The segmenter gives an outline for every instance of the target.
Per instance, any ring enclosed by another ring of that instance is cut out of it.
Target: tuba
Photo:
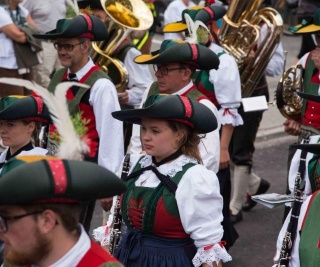
[[[153,16],[147,5],[141,0],[121,0],[117,1],[113,0],[101,0],[101,4],[108,16],[107,28],[109,36],[108,40],[97,42],[93,42],[92,46],[94,51],[92,58],[95,63],[105,72],[108,74],[109,70],[113,68],[115,75],[111,78],[118,92],[124,92],[127,87],[128,79],[129,75],[123,63],[118,59],[113,57],[113,54],[125,38],[129,35],[132,30],[145,30],[150,28],[153,22]]]
[[[267,65],[274,53],[280,40],[283,28],[283,22],[280,14],[275,9],[266,7],[258,10],[263,0],[233,0],[229,7],[227,12],[223,19],[224,22],[218,34],[221,45],[227,53],[234,57],[238,65],[241,81],[242,97],[248,97],[252,94],[259,82]],[[263,40],[261,41],[264,45],[259,46],[252,57],[251,54],[256,47],[260,34],[262,24],[267,25],[267,31]]]
[[[283,74],[278,84],[275,94],[275,98],[277,106],[280,112],[284,117],[288,119],[299,120],[301,116],[301,112],[303,104],[303,100],[295,91],[303,91],[303,81],[302,77],[303,69],[301,65],[295,65],[286,70]]]

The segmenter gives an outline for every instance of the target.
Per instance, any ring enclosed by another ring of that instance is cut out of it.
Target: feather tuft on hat
[[[60,142],[56,156],[63,159],[78,160],[82,160],[83,156],[84,155],[90,152],[88,142],[88,140],[85,135],[80,136],[77,132],[73,122],[74,118],[71,118],[68,108],[66,96],[67,90],[72,86],[88,87],[88,85],[75,82],[65,82],[58,84],[54,94],[50,92],[45,88],[33,82],[27,80],[15,78],[0,78],[0,83],[22,86],[32,91],[42,98],[49,110],[51,118],[59,134],[59,138]]]

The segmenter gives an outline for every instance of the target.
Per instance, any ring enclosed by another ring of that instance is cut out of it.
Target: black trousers
[[[242,104],[238,110],[238,113],[242,116],[244,123],[243,125],[235,127],[234,129],[229,148],[230,156],[234,164],[239,165],[245,165],[251,168],[253,163],[253,156],[255,149],[254,144],[263,114],[263,111],[249,112],[244,112]],[[264,76],[260,83],[259,90],[255,90],[251,96],[258,96],[265,95],[268,102],[269,99],[269,95],[265,77]]]
[[[239,236],[236,230],[233,225],[230,221],[230,216],[229,207],[231,196],[231,181],[230,168],[225,168],[227,169],[220,170],[217,174],[220,186],[220,194],[222,195],[223,199],[223,219],[222,224],[224,231],[223,237],[222,240],[226,242],[225,248],[228,250],[232,247]]]

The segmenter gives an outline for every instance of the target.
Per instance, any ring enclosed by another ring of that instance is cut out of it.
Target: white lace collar
[[[173,161],[169,163],[164,164],[156,168],[158,169],[161,174],[168,176],[173,177],[180,171],[182,171],[183,166],[187,164],[188,163],[192,163],[196,164],[198,163],[196,159],[183,155],[182,155]],[[142,157],[139,162],[140,163],[142,168],[150,166],[152,163],[152,157],[149,155],[145,155],[147,156]]]

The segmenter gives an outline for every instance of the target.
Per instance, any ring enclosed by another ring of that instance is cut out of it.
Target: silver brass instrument
[[[274,8],[263,8],[258,10],[263,0],[233,0],[229,7],[227,12],[223,19],[224,22],[220,30],[218,35],[221,45],[227,53],[234,57],[238,65],[241,79],[242,97],[249,97],[255,89],[266,67],[274,53],[280,40],[283,28],[283,22],[280,14]],[[255,50],[260,35],[261,25],[265,24],[267,28],[266,34],[259,47]]]
[[[128,73],[123,63],[118,59],[113,57],[112,55],[125,38],[127,37],[131,30],[145,30],[150,28],[153,22],[153,16],[147,5],[141,0],[101,0],[101,4],[109,18],[107,25],[109,36],[107,41],[93,42],[93,48],[94,52],[92,58],[95,63],[100,66],[102,70],[108,74],[108,70],[112,65],[118,70],[118,78],[110,77],[113,81],[118,92],[124,92],[128,82]]]
[[[301,97],[296,93],[298,91],[303,92],[303,80],[302,75],[303,69],[302,65],[295,65],[286,70],[283,74],[276,89],[276,93],[275,97],[278,109],[283,116],[288,119],[299,120],[301,116],[302,107],[303,105],[303,101]]]
[[[114,253],[117,248],[120,241],[121,233],[122,216],[121,215],[121,201],[120,196],[117,196],[116,199],[115,206],[114,204],[113,222],[112,226],[110,230],[110,235],[109,250],[111,254],[115,254]],[[130,168],[130,154],[126,154],[125,158],[124,159],[122,171],[121,175],[121,179],[124,180],[127,176],[129,172]]]

